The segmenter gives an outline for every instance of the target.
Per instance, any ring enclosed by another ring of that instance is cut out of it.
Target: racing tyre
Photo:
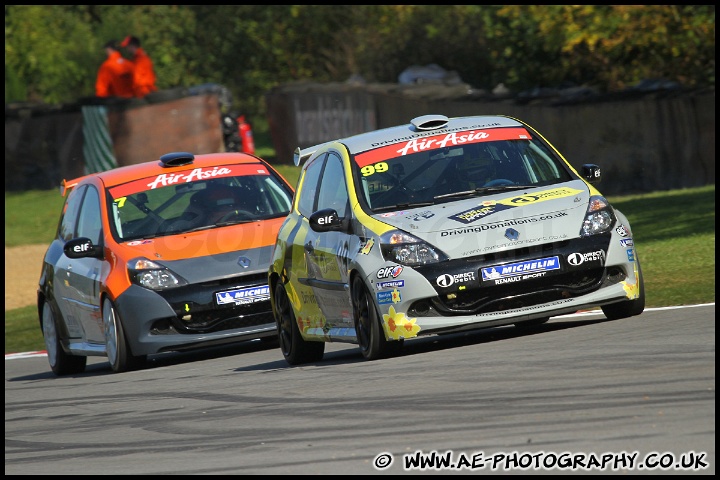
[[[354,323],[359,346],[363,357],[367,360],[373,360],[383,358],[395,353],[402,347],[402,341],[390,342],[386,339],[377,310],[372,300],[372,297],[361,278],[359,276],[355,276],[352,281],[351,294]]]
[[[117,373],[133,370],[141,366],[146,360],[147,356],[136,356],[132,354],[123,329],[121,322],[114,306],[110,299],[105,298],[103,302],[102,315],[107,354],[112,370]]]
[[[637,299],[601,306],[603,312],[607,319],[614,320],[635,316],[640,314],[644,311],[645,305],[645,293],[643,277],[639,260],[636,256],[636,260],[638,269],[639,295]]]
[[[85,369],[87,361],[87,357],[70,355],[65,352],[60,341],[59,334],[59,329],[51,305],[46,301],[43,306],[42,317],[42,330],[46,348],[48,361],[53,372],[59,376],[71,374],[82,373]]]
[[[312,362],[319,361],[323,358],[325,346],[325,342],[319,341],[305,341],[301,336],[293,309],[289,299],[284,284],[279,281],[275,289],[275,305],[274,312],[278,333],[278,341],[285,360],[291,365],[297,365]]]

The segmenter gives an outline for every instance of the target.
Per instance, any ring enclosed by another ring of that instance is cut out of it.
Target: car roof
[[[229,152],[202,154],[195,155],[184,152],[176,152],[162,156],[172,158],[171,162],[164,163],[160,159],[143,163],[124,166],[101,172],[91,174],[68,180],[63,180],[60,192],[64,195],[65,191],[72,188],[85,179],[92,177],[99,178],[107,188],[138,179],[163,174],[167,174],[192,168],[206,168],[229,164],[243,164],[262,163],[266,166],[270,166],[265,161],[253,155],[239,152]],[[192,157],[192,162],[187,162],[188,157]],[[177,162],[181,158],[186,160]],[[172,160],[177,161],[173,165]]]
[[[463,131],[479,129],[526,126],[518,120],[511,117],[500,115],[486,115],[455,117],[449,117],[431,114],[412,119],[410,123],[371,131],[339,139],[302,149],[298,148],[295,152],[295,164],[298,165],[307,159],[317,150],[332,143],[339,142],[346,146],[350,154],[355,154],[383,146],[442,133],[451,133],[455,131]]]

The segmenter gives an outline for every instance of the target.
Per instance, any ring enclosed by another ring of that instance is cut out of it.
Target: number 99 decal
[[[380,173],[388,171],[388,166],[386,162],[380,162],[373,165],[367,165],[361,168],[362,176],[369,176],[375,173]]]

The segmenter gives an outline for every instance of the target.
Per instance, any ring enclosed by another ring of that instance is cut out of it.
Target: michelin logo
[[[216,301],[218,305],[233,304],[237,305],[244,304],[249,304],[261,301],[269,300],[270,296],[269,291],[269,286],[265,285],[265,286],[254,287],[216,293]]]
[[[481,269],[482,277],[482,281],[497,280],[512,277],[526,276],[530,274],[542,273],[560,269],[560,263],[558,255],[542,259],[532,260],[499,266],[485,267]]]
[[[396,280],[392,281],[378,282],[376,286],[378,290],[381,290],[387,288],[399,288],[404,287],[404,280]]]

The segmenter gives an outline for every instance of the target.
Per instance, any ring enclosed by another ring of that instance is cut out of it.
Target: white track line
[[[47,356],[47,352],[44,350],[40,351],[17,353],[5,354],[5,361],[23,358],[29,358],[43,356]],[[675,306],[667,307],[647,308],[643,311],[655,311],[690,308],[697,307],[714,306],[715,302],[711,303],[695,305]],[[573,314],[564,315],[557,317],[552,318],[560,318],[558,317],[566,318],[576,316],[585,316],[602,314],[602,310],[585,311],[580,311]]]

